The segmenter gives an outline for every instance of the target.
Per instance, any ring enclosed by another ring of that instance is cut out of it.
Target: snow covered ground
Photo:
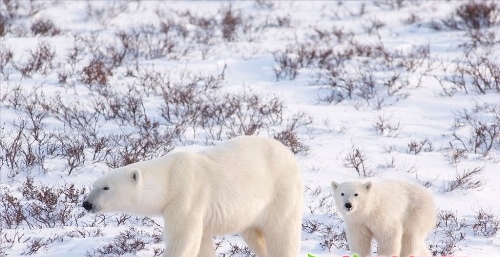
[[[331,181],[400,179],[425,185],[432,191],[439,209],[437,227],[426,241],[435,255],[472,256],[497,256],[500,251],[500,65],[500,5],[490,2],[388,0],[370,1],[277,1],[257,0],[232,2],[212,1],[5,1],[1,6],[0,29],[1,201],[0,256],[161,256],[162,246],[162,219],[120,215],[88,215],[80,206],[93,181],[104,171],[132,162],[153,158],[175,149],[199,149],[241,134],[255,134],[278,138],[294,151],[301,165],[305,191],[302,256],[348,256],[344,225],[335,210],[329,187]],[[251,256],[250,252],[235,234],[213,239],[218,256]]]

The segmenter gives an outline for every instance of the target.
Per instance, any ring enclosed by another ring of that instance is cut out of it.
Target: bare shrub
[[[259,95],[246,90],[240,93],[221,93],[219,90],[221,82],[220,78],[209,77],[207,78],[199,78],[195,77],[180,83],[173,83],[166,82],[162,91],[163,103],[160,109],[160,114],[167,124],[172,125],[177,124],[182,127],[190,126],[196,131],[205,131],[207,139],[214,140],[220,140],[223,136],[232,137],[240,135],[250,135],[258,133],[263,129],[267,129],[273,126],[280,125],[283,121],[283,104],[277,97]]]
[[[108,2],[104,5],[96,5],[91,1],[86,1],[86,6],[85,13],[88,19],[93,19],[98,20],[101,24],[105,25],[111,19],[115,17],[119,14],[127,11],[128,6],[128,2]]]
[[[187,18],[187,23],[196,27],[189,36],[192,42],[197,46],[201,53],[202,59],[206,59],[211,49],[216,43],[217,39],[216,35],[220,32],[217,30],[218,22],[215,16],[199,16],[195,15],[188,11],[180,14],[181,17]]]
[[[83,140],[77,136],[71,135],[63,135],[65,134],[56,136],[56,137],[59,142],[60,148],[60,156],[66,160],[65,167],[67,171],[68,175],[71,175],[74,170],[84,165],[86,160],[85,153],[85,146]]]
[[[407,5],[410,1],[404,0],[376,0],[375,2],[374,0],[374,5],[384,9],[394,10],[395,9],[399,10],[400,9]]]
[[[390,51],[381,43],[370,45],[362,44],[353,40],[349,42],[349,45],[340,51],[330,51],[327,58],[322,61],[313,61],[312,64],[317,63],[320,69],[316,73],[317,78],[315,83],[329,89],[330,94],[320,99],[320,101],[329,102],[340,102],[346,99],[359,99],[364,101],[375,108],[380,109],[386,99],[391,99],[398,100],[407,96],[405,90],[419,87],[421,82],[421,77],[425,75],[430,68],[423,65],[427,62],[429,55],[429,46],[416,46],[409,51]],[[414,82],[410,78],[411,74],[415,73],[418,69],[425,69],[421,73],[420,78]],[[390,74],[382,77],[376,74],[380,72],[386,72]]]
[[[96,99],[94,107],[95,111],[107,120],[113,119],[118,123],[124,125],[131,125],[136,126],[142,122],[142,120],[147,118],[145,111],[143,95],[133,89],[129,92],[123,93],[110,89],[103,92],[103,97]]]
[[[50,245],[56,243],[60,243],[64,241],[64,237],[61,235],[52,235],[47,238],[44,237],[38,238],[33,237],[26,241],[27,245],[26,250],[21,253],[21,255],[32,255],[36,253],[41,249],[45,250],[49,249]]]
[[[103,135],[100,130],[99,118],[99,113],[83,109],[79,103],[71,103],[63,101],[61,97],[56,97],[53,101],[54,106],[51,109],[51,113],[66,126],[70,130],[58,131],[54,131],[51,135],[53,139],[53,144],[55,148],[52,154],[66,160],[66,168],[69,175],[77,168],[85,164],[89,157],[94,161],[103,161],[110,154],[110,149],[114,149],[114,144],[108,135]],[[86,153],[90,153],[87,157]]]
[[[292,25],[292,20],[290,15],[285,15],[287,16],[280,16],[276,17],[276,26],[279,27],[291,27]]]
[[[497,8],[496,3],[492,2],[488,3],[487,1],[476,1],[472,0],[459,6],[449,17],[440,21],[433,21],[429,26],[436,30],[441,30],[445,29],[454,30],[479,30],[495,26],[500,21],[499,12]]]
[[[8,18],[6,16],[2,15],[0,15],[0,36],[5,36],[8,30],[9,22]]]
[[[188,29],[186,28],[184,24],[176,22],[174,19],[166,19],[168,20],[161,21],[160,24],[160,32],[164,33],[164,34],[172,37],[176,36],[180,36],[181,38],[185,39],[188,37],[189,33]],[[161,16],[163,15],[158,15]]]
[[[255,0],[255,5],[260,9],[267,9],[271,10],[275,7],[275,3],[273,1],[269,0]]]
[[[186,54],[188,50],[187,49],[178,49],[179,43],[176,37],[179,33],[185,33],[177,30],[182,26],[171,21],[173,24],[167,25],[172,27],[167,27],[166,23],[161,23],[160,28],[152,25],[144,25],[125,31],[119,31],[116,35],[119,41],[118,44],[114,44],[108,45],[106,52],[109,57],[116,66],[120,65],[124,60],[136,60],[140,57],[147,59],[153,59],[167,57],[175,59]],[[121,46],[119,48],[115,45]]]
[[[459,30],[466,31],[466,34],[472,42],[474,48],[477,44],[488,45],[494,44],[496,41],[494,32],[488,32],[487,29],[497,26],[500,22],[500,10],[494,1],[489,2],[487,1],[478,1],[472,0],[461,5],[448,17],[439,21],[434,20],[427,24],[427,26],[435,30]]]
[[[11,138],[7,137],[4,130],[2,129],[0,141],[0,145],[3,149],[2,153],[2,164],[5,164],[11,171],[8,176],[12,178],[19,173],[19,169],[18,171],[19,165],[18,160],[23,150],[25,144],[23,139],[23,135],[27,122],[22,122],[18,124],[20,125],[14,126],[16,130],[10,132]]]
[[[486,210],[481,208],[476,212],[475,219],[472,225],[472,228],[474,232],[474,235],[481,235],[487,237],[491,237],[495,235],[500,229],[500,220],[499,216],[491,212],[491,210]]]
[[[337,213],[334,206],[334,200],[332,195],[330,191],[325,191],[319,186],[313,187],[313,188],[306,185],[304,189],[304,193],[310,200],[307,205],[307,209],[311,215],[320,214],[326,214],[332,217],[338,217]],[[315,231],[310,231],[311,234]]]
[[[47,36],[54,36],[60,34],[60,31],[50,19],[40,19],[34,20],[31,26],[31,31],[36,37],[36,35]]]
[[[2,163],[9,167],[8,177],[12,179],[21,172],[29,174],[34,170],[43,170],[43,163],[46,157],[52,153],[51,136],[46,130],[43,121],[48,115],[43,96],[38,94],[36,90],[31,93],[27,93],[16,87],[11,92],[15,94],[6,100],[17,106],[18,112],[24,114],[17,119],[13,121],[9,129],[2,130],[0,140],[0,145],[3,150],[1,155]]]
[[[78,102],[71,102],[64,99],[59,95],[52,99],[52,106],[50,109],[52,115],[62,122],[71,129],[75,130],[80,132],[89,131],[89,133],[96,133],[97,135],[98,129],[97,131],[98,114],[90,111],[86,111],[82,110],[82,105]]]
[[[310,148],[300,140],[297,134],[300,127],[309,126],[312,122],[312,118],[304,113],[300,113],[294,115],[288,123],[286,129],[274,135],[274,138],[280,141],[286,146],[295,154],[302,153],[307,154]]]
[[[23,197],[20,200],[14,193],[7,191],[1,195],[2,211],[2,224],[6,224],[8,228],[16,228],[21,225],[25,225],[32,229],[50,228],[73,225],[78,225],[78,220],[83,216],[84,211],[78,208],[86,192],[84,188],[78,189],[72,184],[66,184],[61,187],[38,186],[34,185],[33,179],[28,177],[24,182],[20,190]]]
[[[452,129],[452,140],[449,144],[451,149],[460,149],[469,152],[476,153],[480,153],[486,156],[491,150],[500,148],[500,106],[493,104],[487,104],[481,105],[477,102],[472,110],[463,110],[455,113],[455,120]]]
[[[32,192],[24,191],[24,197],[29,201],[25,203],[24,209],[27,219],[25,220],[29,227],[40,228],[49,228],[72,225],[78,225],[77,220],[84,215],[84,211],[78,208],[86,193],[85,188],[80,189],[76,189],[74,184],[66,184],[58,188],[54,188],[47,186],[31,186],[36,191]]]
[[[222,97],[227,101],[216,109],[222,109],[229,107],[226,114],[225,125],[229,130],[227,133],[231,138],[240,135],[250,135],[257,134],[260,129],[268,128],[274,125],[282,124],[283,116],[283,102],[276,97],[267,97],[245,91],[243,93],[235,94],[227,94]]]
[[[5,230],[1,227],[0,228],[0,235],[2,235],[0,238],[0,256],[4,257],[7,256],[6,251],[14,246],[14,244],[23,244],[27,242],[27,241],[31,239],[30,237],[25,237],[25,234],[20,232],[21,230],[16,228],[12,234],[4,233]]]
[[[412,25],[416,23],[421,21],[421,18],[417,15],[413,13],[411,13],[408,17],[402,20],[402,23],[405,25]]]
[[[80,80],[83,84],[88,85],[91,90],[96,87],[101,88],[108,85],[109,79],[112,75],[112,71],[110,67],[108,67],[103,61],[94,59],[88,65],[83,68]]]
[[[459,20],[455,22],[458,29],[473,29],[478,30],[483,28],[487,28],[495,26],[500,22],[500,13],[495,2],[470,1],[460,6],[456,10],[456,16]]]
[[[65,233],[65,236],[72,238],[86,238],[99,237],[103,237],[104,235],[104,233],[101,228],[89,229],[84,228],[86,227],[77,227],[73,230]]]
[[[27,63],[18,68],[21,73],[23,77],[31,77],[34,72],[38,72],[44,77],[48,75],[55,68],[53,61],[56,53],[52,46],[48,42],[44,41],[39,41],[39,42],[35,50],[28,52],[30,56]]]
[[[333,249],[348,249],[347,239],[343,223],[335,209],[333,197],[330,191],[323,191],[320,186],[312,188],[306,185],[304,192],[305,196],[309,199],[307,206],[310,215],[305,216],[302,225],[303,236],[305,234],[306,238],[312,237],[317,241],[319,246],[321,249],[330,251]],[[317,218],[325,215],[328,219]]]
[[[98,160],[105,161],[107,165],[114,168],[126,165],[137,161],[149,159],[163,155],[167,153],[173,149],[173,143],[181,134],[181,132],[185,125],[182,121],[174,120],[165,125],[164,121],[153,119],[147,116],[143,101],[143,96],[138,92],[128,93],[109,91],[107,97],[96,98],[93,106],[94,112],[78,112],[75,114],[84,113],[76,117],[88,117],[94,119],[103,118],[108,121],[113,121],[129,128],[130,131],[116,134],[99,135],[99,128],[91,129],[81,127],[81,135],[86,149],[92,149],[93,155],[93,160]],[[81,124],[76,124],[79,128]],[[97,123],[96,119],[93,123]]]
[[[390,120],[391,117],[383,116],[383,115],[378,117],[378,118],[372,126],[376,131],[378,135],[380,135],[390,137],[397,137],[401,128],[401,126],[400,122],[395,123]]]
[[[289,78],[288,79],[293,80],[299,75],[298,70],[304,68],[316,67],[325,68],[325,69],[333,65],[340,65],[353,56],[352,50],[336,51],[328,44],[324,46],[322,45],[326,43],[318,44],[316,42],[298,43],[294,45],[288,45],[283,52],[273,52],[274,59],[278,66],[273,69],[277,80]],[[315,29],[318,38],[312,37],[314,41],[318,40],[327,42],[330,40],[338,41],[340,42],[345,40],[344,37],[349,37],[340,29],[334,29],[330,31],[326,31],[319,29]]]
[[[310,36],[310,39],[314,42],[320,41],[331,42],[336,42],[340,44],[347,42],[354,42],[354,32],[350,31],[344,31],[346,30],[342,27],[335,27],[328,29],[326,29],[322,27],[313,28],[315,33]],[[330,52],[334,49],[328,49],[325,53]],[[313,50],[312,47],[311,45],[310,49]],[[325,56],[325,54],[321,55]]]
[[[370,24],[366,26],[364,26],[364,30],[367,34],[372,35],[372,33],[376,32],[376,34],[378,34],[378,30],[386,25],[386,24],[381,21],[377,19],[371,19],[370,22]]]
[[[427,139],[425,139],[421,141],[417,141],[413,140],[408,143],[407,153],[410,153],[416,155],[420,153],[421,151],[428,152],[432,152],[434,148],[432,142]]]
[[[240,93],[226,94],[220,95],[217,93],[205,96],[213,102],[209,104],[201,104],[196,112],[192,113],[195,115],[193,120],[195,125],[201,128],[208,133],[208,137],[213,140],[219,140],[225,135],[231,138],[240,135],[251,135],[259,133],[260,130],[269,128],[274,125],[280,125],[283,119],[283,103],[277,97],[267,97],[252,93],[248,91],[244,91]]]
[[[321,235],[321,239],[320,246],[321,246],[323,250],[328,250],[329,252],[333,249],[343,249],[347,250],[348,248],[347,238],[345,229],[340,230],[338,224],[337,226],[331,225],[324,225],[320,228],[319,232]]]
[[[113,150],[109,150],[105,161],[108,166],[112,168],[118,168],[133,163],[150,159],[161,156],[171,151],[174,147],[173,140],[178,136],[176,131],[168,130],[162,130],[157,122],[151,125],[145,130],[141,131],[137,134],[133,133],[111,136],[115,146]]]
[[[481,187],[484,183],[481,179],[477,179],[478,174],[479,176],[483,170],[484,167],[476,167],[473,169],[469,170],[465,170],[461,173],[457,172],[454,180],[448,183],[443,189],[444,192],[450,192],[458,188],[466,190],[469,189],[477,189]]]
[[[12,50],[7,46],[3,44],[0,44],[0,73],[6,81],[9,75],[9,63],[11,64],[10,66],[15,66],[15,64],[13,64],[13,58],[14,54]]]
[[[434,237],[433,242],[430,246],[430,250],[433,256],[440,256],[451,255],[456,252],[459,248],[458,243],[466,239],[466,232],[464,231],[468,226],[466,220],[458,218],[456,212],[448,210],[440,210],[437,214],[437,221],[436,228],[434,232]]]
[[[248,256],[253,257],[257,256],[245,245],[241,245],[236,243],[229,242],[229,246],[228,255],[231,256]]]
[[[299,68],[302,68],[302,64],[298,60],[296,57],[292,56],[291,50],[288,46],[284,53],[275,52],[273,54],[275,62],[277,62],[278,66],[273,68],[276,78],[276,80],[284,79],[285,78],[290,78],[288,79],[293,80],[298,76],[298,72]]]
[[[66,61],[69,66],[71,70],[69,74],[73,75],[75,73],[77,65],[80,62],[84,59],[85,52],[85,46],[82,37],[77,34],[73,36],[73,44],[66,54]]]
[[[24,28],[19,21],[31,17],[43,9],[46,3],[42,3],[41,1],[26,1],[4,0],[2,3],[2,11],[0,15],[0,36],[4,36],[8,33],[18,36],[26,36],[27,32]]]
[[[460,162],[463,159],[467,158],[467,152],[465,149],[461,149],[453,148],[454,149],[449,149],[449,150],[446,154],[451,164],[456,164]]]
[[[233,11],[232,6],[230,6],[226,8],[222,10],[221,9],[222,15],[221,24],[222,36],[226,41],[230,42],[235,40],[238,27],[242,24],[242,19],[241,12],[237,11]]]
[[[138,82],[136,83],[142,90],[146,96],[155,95],[161,95],[162,87],[168,82],[167,75],[163,72],[152,70],[138,70],[136,75]]]
[[[169,83],[168,81],[162,89],[162,97],[164,102],[160,108],[160,115],[169,124],[174,124],[176,123],[181,124],[185,122],[190,122],[191,124],[195,124],[198,116],[199,109],[205,105],[205,102],[209,102],[213,97],[211,96],[216,94],[216,90],[221,87],[220,83],[221,83],[220,79],[214,77],[206,78],[195,77],[190,79],[186,82],[176,83]]]
[[[357,173],[360,177],[369,177],[373,175],[373,169],[369,167],[368,162],[368,158],[365,153],[364,153],[358,148],[353,145],[352,148],[347,154],[344,159],[344,167],[349,168],[353,168]]]
[[[0,210],[1,216],[0,214],[1,220],[2,228],[7,229],[14,229],[22,225],[24,220],[26,219],[25,214],[23,211],[23,206],[18,198],[14,197],[10,193],[5,187],[0,188],[1,192],[0,197],[0,203],[1,207]]]
[[[489,49],[483,52],[471,51],[466,52],[463,57],[460,58],[453,61],[454,74],[443,78],[437,78],[441,82],[441,86],[445,95],[451,96],[458,91],[462,91],[466,93],[473,92],[480,94],[485,94],[489,92],[500,92],[500,70],[499,65],[493,57],[495,55]],[[444,85],[441,80],[451,83],[451,85],[449,86]]]
[[[93,250],[87,251],[85,256],[90,257],[99,257],[116,256],[120,256],[125,254],[130,253],[134,254],[144,249],[145,249],[146,245],[154,241],[151,238],[151,234],[137,229],[133,227],[128,227],[128,229],[122,232],[117,236],[113,240],[113,242]]]

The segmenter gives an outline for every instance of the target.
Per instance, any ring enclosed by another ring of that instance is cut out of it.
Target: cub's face
[[[141,174],[140,170],[132,168],[123,167],[118,169],[112,170],[95,181],[93,185],[90,193],[85,199],[82,205],[87,211],[98,214],[109,212],[127,212],[136,203],[139,187],[141,183]]]
[[[358,182],[346,182],[339,184],[333,181],[331,184],[334,194],[334,199],[337,207],[340,212],[344,215],[352,215],[357,213],[362,208],[366,205],[372,184],[369,182],[364,183]]]

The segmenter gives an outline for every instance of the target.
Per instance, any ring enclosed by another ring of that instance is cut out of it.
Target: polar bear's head
[[[331,184],[334,194],[334,199],[338,209],[342,214],[347,215],[351,215],[357,213],[361,210],[366,206],[370,206],[366,203],[369,201],[369,194],[372,187],[372,182],[361,183],[363,182],[346,182],[339,184],[332,180]]]
[[[85,199],[82,206],[88,211],[93,213],[118,212],[127,212],[134,208],[138,202],[142,179],[142,175],[140,169],[129,167],[123,167],[111,171],[105,174],[94,182],[91,192]]]

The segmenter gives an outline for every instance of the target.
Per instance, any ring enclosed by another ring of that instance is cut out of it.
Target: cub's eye
[[[103,190],[109,190],[109,187],[104,187]]]
[[[357,192],[356,194],[355,192],[354,196],[358,196]]]
[[[344,196],[344,193],[341,193],[341,196]]]

